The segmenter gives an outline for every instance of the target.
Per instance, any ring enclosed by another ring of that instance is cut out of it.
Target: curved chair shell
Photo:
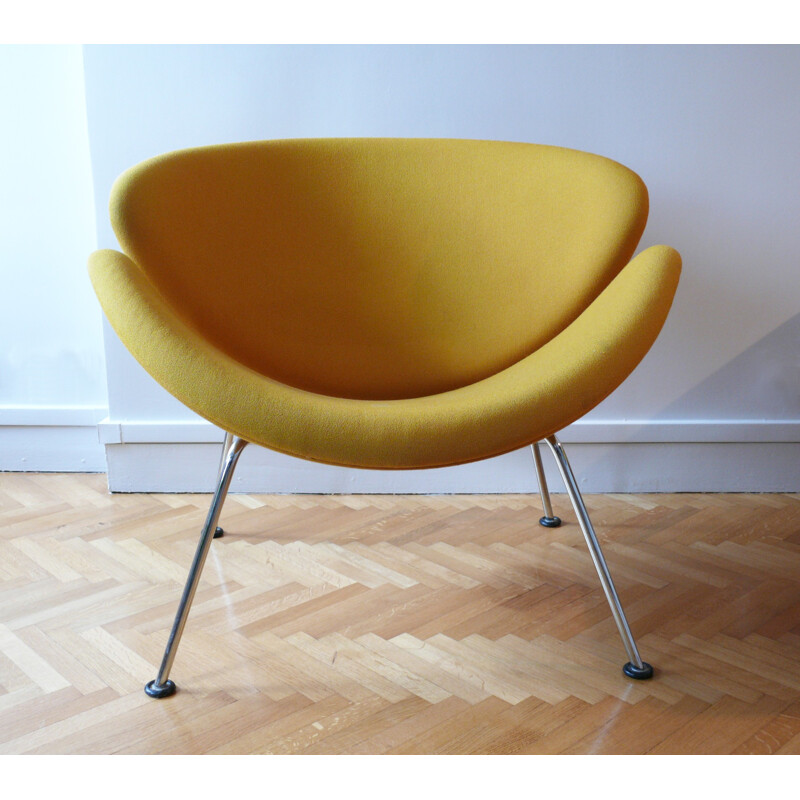
[[[198,414],[244,439],[292,455],[333,464],[382,469],[438,467],[491,457],[538,440],[577,420],[613,391],[632,371],[651,346],[666,318],[678,281],[681,257],[669,247],[653,247],[629,262],[647,220],[647,191],[636,174],[609,159],[564,148],[504,142],[413,139],[325,139],[246,143],[189,149],[148,160],[121,175],[112,191],[111,218],[125,254],[99,250],[90,260],[90,273],[105,313],[125,345],[156,380]]]

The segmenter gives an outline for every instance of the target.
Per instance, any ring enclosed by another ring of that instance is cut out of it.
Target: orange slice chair
[[[622,383],[649,350],[667,317],[682,267],[676,250],[654,246],[632,258],[646,222],[648,203],[645,184],[631,170],[603,157],[557,147],[507,142],[419,139],[312,139],[241,143],[188,149],[156,157],[126,171],[113,186],[110,214],[122,251],[100,250],[91,255],[88,269],[110,324],[133,355],[160,384],[190,408],[227,432],[216,490],[157,678],[145,689],[160,698],[176,691],[169,675],[189,610],[239,455],[248,442],[312,461],[372,469],[421,469],[466,463],[532,445],[544,510],[541,524],[556,527],[537,443],[546,441],[557,461],[630,661],[622,669],[631,678],[650,678],[653,669],[641,659],[557,432],[588,412]]]

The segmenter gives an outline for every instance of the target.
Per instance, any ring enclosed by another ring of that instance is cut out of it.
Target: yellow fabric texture
[[[102,250],[90,257],[90,274],[102,306],[123,343],[158,382],[198,414],[251,442],[306,459],[358,467],[394,469],[447,466],[507,452],[560,430],[593,408],[628,376],[652,345],[665,320],[680,276],[680,256],[668,246],[651,247],[629,262],[647,220],[647,193],[639,177],[622,166],[599,156],[539,145],[452,140],[351,139],[260,142],[192,149],[152,159],[124,173],[112,191],[111,218],[124,253]]]

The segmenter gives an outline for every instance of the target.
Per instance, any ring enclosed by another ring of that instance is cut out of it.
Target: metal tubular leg
[[[226,450],[216,489],[187,580],[157,678],[145,685],[145,692],[152,697],[160,698],[172,695],[176,690],[175,684],[168,678],[196,590],[199,583],[201,573],[213,539],[213,534],[239,457],[247,442],[237,437],[230,436],[230,440],[226,437]]]
[[[226,432],[221,453],[220,462],[218,470],[218,482],[225,464],[226,456],[234,439],[233,434]],[[222,527],[216,526],[213,538],[219,538],[224,535],[224,531]]]
[[[561,525],[561,519],[553,514],[547,483],[543,467],[538,442],[532,444],[531,448],[539,486],[544,514],[539,520],[539,524],[545,527],[557,527]]]
[[[550,436],[546,440],[555,458],[577,516],[578,520],[622,640],[630,660],[623,668],[624,675],[638,679],[646,679],[653,676],[653,667],[642,661],[616,591],[594,530],[573,473],[562,445],[555,436]]]

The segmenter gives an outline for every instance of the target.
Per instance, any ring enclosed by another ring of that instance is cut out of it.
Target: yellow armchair
[[[537,443],[544,440],[555,455],[630,660],[622,670],[631,678],[650,678],[653,668],[641,660],[557,432],[584,415],[619,386],[646,354],[666,319],[679,278],[681,257],[668,246],[651,247],[631,260],[647,219],[647,191],[636,174],[609,159],[568,149],[520,143],[416,139],[315,139],[242,143],[189,149],[151,159],[126,171],[112,188],[111,220],[123,252],[105,249],[92,254],[88,269],[105,314],[127,348],[161,385],[192,409],[227,432],[218,482],[159,673],[145,690],[156,698],[175,693],[168,677],[202,569],[239,454],[248,442],[323,463],[378,469],[420,469],[477,461],[531,444],[544,507],[543,525],[556,526]]]

